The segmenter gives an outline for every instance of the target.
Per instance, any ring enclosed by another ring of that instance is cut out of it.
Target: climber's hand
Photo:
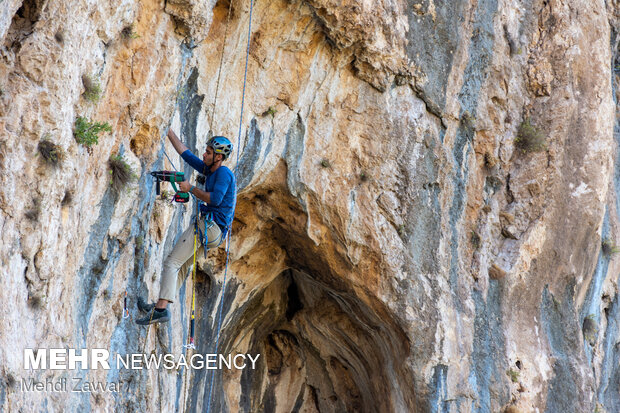
[[[187,181],[183,181],[178,183],[181,192],[189,192],[191,188],[192,185]]]

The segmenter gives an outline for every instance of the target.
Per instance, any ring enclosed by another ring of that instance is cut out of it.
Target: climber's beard
[[[206,152],[203,155],[203,161],[207,167],[209,167],[213,166],[215,153],[209,156]]]

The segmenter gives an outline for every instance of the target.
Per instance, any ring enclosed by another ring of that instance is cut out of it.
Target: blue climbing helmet
[[[223,159],[226,160],[233,151],[233,146],[231,142],[227,138],[223,136],[213,136],[207,143],[207,147],[212,147],[215,153],[223,154]]]

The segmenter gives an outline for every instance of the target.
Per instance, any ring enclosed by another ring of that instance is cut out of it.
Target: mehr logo
[[[81,350],[79,355],[76,353],[76,349],[52,348],[48,349],[40,349],[36,352],[32,349],[24,349],[24,369],[45,369],[58,370],[69,369],[73,370],[77,368],[77,363],[80,363],[80,368],[93,369],[102,368],[106,370],[110,370],[109,359],[109,351],[106,349],[99,349]]]

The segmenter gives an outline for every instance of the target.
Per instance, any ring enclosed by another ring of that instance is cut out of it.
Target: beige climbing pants
[[[185,279],[187,275],[187,271],[193,262],[194,244],[194,226],[192,222],[189,228],[185,230],[164,262],[162,275],[160,285],[160,291],[159,298],[164,299],[170,302],[174,302],[177,292]],[[220,244],[222,233],[218,225],[213,222],[206,232],[206,247],[209,249],[216,247]],[[196,254],[202,254],[204,248],[197,237]],[[204,233],[205,220],[200,218],[199,222],[200,230]],[[177,277],[180,272],[183,277]]]

